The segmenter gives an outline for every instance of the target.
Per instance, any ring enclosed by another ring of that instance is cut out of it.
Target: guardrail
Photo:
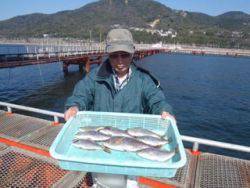
[[[193,143],[193,146],[192,151],[198,151],[199,147],[200,144],[204,145],[217,147],[227,149],[240,151],[250,153],[250,147],[234,144],[222,142],[206,139],[199,138],[188,136],[186,136],[182,135],[181,137],[183,141],[189,142]]]
[[[54,123],[57,124],[59,123],[59,118],[64,118],[64,114],[62,113],[54,112],[46,110],[39,109],[25,106],[13,104],[4,102],[0,102],[0,106],[4,106],[7,107],[7,111],[8,113],[12,113],[12,108],[21,110],[25,111],[34,112],[40,114],[48,115],[49,116],[53,116],[54,118]]]
[[[206,139],[199,138],[188,136],[186,136],[182,135],[181,137],[183,141],[194,143],[193,144],[192,152],[197,152],[200,144],[210,146],[216,147],[233,150],[245,152],[250,153],[250,147],[246,146],[239,145],[222,142]],[[25,106],[8,103],[4,102],[0,102],[0,106],[3,106],[7,108],[7,113],[12,113],[12,108],[26,111],[33,112],[50,116],[53,116],[54,118],[54,123],[57,124],[59,123],[59,118],[64,118],[64,114],[62,113],[54,112],[46,110],[39,109]]]

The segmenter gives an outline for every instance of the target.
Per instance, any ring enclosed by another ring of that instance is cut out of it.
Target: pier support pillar
[[[83,66],[84,66],[81,62],[79,65],[79,72],[83,72]]]
[[[85,64],[85,69],[86,73],[89,73],[90,71],[90,62],[89,58],[88,58]]]
[[[64,74],[68,74],[68,64],[63,62],[63,70]]]

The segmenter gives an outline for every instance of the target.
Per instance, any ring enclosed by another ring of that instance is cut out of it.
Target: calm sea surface
[[[250,58],[211,56],[201,56],[170,54],[160,54],[143,59],[144,63],[152,62],[151,67],[160,79],[168,101],[173,107],[177,120],[179,129],[181,134],[237,144],[250,146]],[[10,69],[0,69],[0,101],[8,102],[60,112],[64,112],[64,104],[67,97],[70,96],[76,82],[84,76],[79,73],[77,66],[71,66],[69,70],[69,75],[64,76],[62,69],[62,64],[60,62],[53,64],[39,65],[35,65]],[[250,158],[248,154],[241,153],[207,147],[202,147],[203,150],[239,157]]]

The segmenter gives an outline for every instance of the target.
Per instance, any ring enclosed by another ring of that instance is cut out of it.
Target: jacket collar
[[[149,75],[152,79],[158,88],[159,86],[160,88],[160,81],[156,78],[158,77],[142,65],[137,62],[133,62],[134,66],[141,71]]]
[[[109,59],[105,60],[100,66],[100,67],[97,72],[96,76],[96,80],[105,80],[109,78],[110,78],[113,73],[113,71],[111,65],[109,61]],[[131,68],[132,72],[131,77],[135,71],[134,72],[135,68],[134,64],[132,61]]]
[[[109,79],[113,73],[112,70],[111,63],[110,65],[109,59],[106,59],[100,66],[100,67],[97,72],[96,76],[96,80],[99,81],[103,81]],[[136,71],[137,68],[143,72],[147,73],[153,80],[157,86],[158,87],[160,87],[160,83],[156,76],[151,73],[151,72],[140,65],[136,63],[133,61],[131,64],[132,73],[131,77]]]
[[[109,59],[106,60],[101,64],[99,69],[98,70],[96,76],[97,80],[102,80],[110,77],[111,74],[112,76],[112,69],[111,65],[109,61]]]

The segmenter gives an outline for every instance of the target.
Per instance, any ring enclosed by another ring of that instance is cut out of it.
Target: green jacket
[[[80,111],[86,110],[91,111],[116,112],[137,113],[159,114],[163,111],[168,111],[166,112],[172,113],[171,106],[166,103],[165,97],[162,90],[159,86],[158,81],[147,71],[143,69],[138,67],[133,63],[131,65],[132,73],[130,79],[123,89],[117,92],[114,87],[112,75],[112,69],[110,64],[108,60],[103,63],[97,68],[93,70],[81,80],[78,82],[74,89],[73,95],[69,97],[65,105],[66,109],[72,106],[78,106]]]

